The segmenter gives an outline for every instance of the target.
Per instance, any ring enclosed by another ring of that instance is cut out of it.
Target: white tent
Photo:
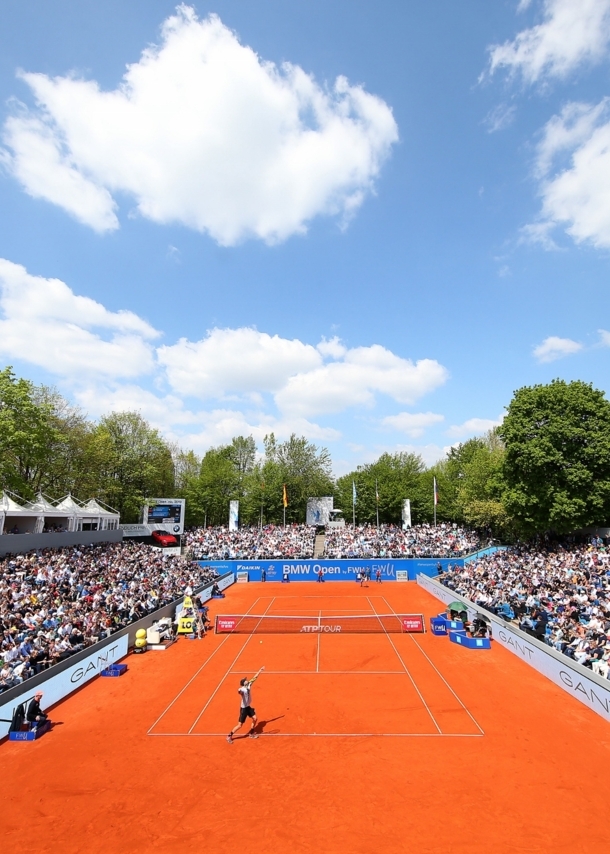
[[[101,530],[113,530],[118,529],[120,520],[120,514],[116,511],[104,505],[93,497],[83,505],[83,509],[92,513],[97,513],[101,521]]]
[[[76,519],[76,515],[67,510],[61,510],[55,507],[42,493],[38,493],[35,502],[24,502],[25,507],[43,517],[42,533],[63,532],[69,532],[77,530]]]
[[[104,507],[95,499],[91,499],[85,504],[79,502],[69,494],[55,504],[55,509],[68,513],[75,517],[75,530],[79,531],[94,530],[112,530],[118,528],[120,519],[119,513]]]
[[[15,501],[10,494],[3,492],[0,498],[0,534],[14,534],[41,533],[44,522],[44,516],[37,511],[23,506]]]

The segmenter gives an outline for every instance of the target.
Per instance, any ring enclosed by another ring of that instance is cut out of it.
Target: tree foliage
[[[607,522],[610,509],[610,404],[603,393],[585,382],[556,380],[549,384],[521,388],[515,393],[500,431],[506,447],[502,471],[505,484],[504,503],[508,513],[513,515],[524,532],[528,534],[550,530],[560,533]]]

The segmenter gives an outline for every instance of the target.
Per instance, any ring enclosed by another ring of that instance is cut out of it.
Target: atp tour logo
[[[336,633],[341,632],[341,626],[339,625],[334,626],[326,625],[325,626],[319,625],[303,625],[300,630],[300,632],[315,633]]]

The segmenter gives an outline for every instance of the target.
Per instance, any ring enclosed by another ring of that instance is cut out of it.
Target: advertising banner
[[[43,691],[42,710],[47,709],[87,683],[101,672],[106,667],[117,662],[127,654],[128,648],[128,636],[124,635],[115,639],[109,639],[108,644],[64,670],[60,673],[33,688],[28,688],[27,680],[23,686],[23,693],[0,706],[0,718],[10,720],[16,706],[20,703],[29,703],[38,689]],[[7,735],[10,724],[0,721],[0,738]]]
[[[237,573],[237,582],[241,581],[240,573],[248,574],[242,579],[253,582],[261,580],[261,571],[265,569],[267,582],[280,581],[286,569],[291,581],[316,581],[321,568],[324,581],[355,581],[359,572],[370,572],[371,582],[375,581],[377,570],[379,569],[382,581],[396,581],[398,572],[402,573],[401,580],[416,580],[418,574],[437,576],[439,563],[445,571],[448,565],[463,566],[463,559],[430,558],[398,559],[389,558],[367,559],[313,559],[291,560],[286,559],[253,561],[199,561],[201,566],[214,568],[221,574],[232,572]]]
[[[411,515],[411,505],[409,499],[405,499],[403,502],[402,514],[403,528],[404,529],[410,528],[412,526]]]
[[[610,722],[610,682],[602,678],[545,644],[537,640],[483,608],[479,608],[473,603],[460,596],[459,599],[467,605],[469,618],[476,612],[484,613],[491,620],[493,640],[534,668],[552,681],[558,686]],[[447,604],[456,599],[456,594],[438,582],[424,576],[418,576],[417,583],[438,599]]]
[[[306,524],[312,526],[323,525],[327,525],[331,518],[331,513],[333,509],[334,500],[332,496],[330,497],[309,498],[307,502],[306,517]]]
[[[238,620],[237,618],[229,617],[217,617],[216,622],[216,632],[219,633],[229,632],[233,632],[237,624]]]
[[[229,531],[238,531],[239,511],[239,500],[231,500],[229,506]]]

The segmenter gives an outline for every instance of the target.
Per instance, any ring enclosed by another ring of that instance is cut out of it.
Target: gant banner
[[[214,568],[220,575],[229,572],[237,573],[247,573],[249,582],[261,581],[264,569],[266,582],[282,581],[286,569],[291,581],[317,581],[321,570],[321,578],[325,581],[355,581],[360,573],[370,574],[370,582],[375,583],[378,572],[381,581],[416,580],[418,574],[433,576],[437,575],[439,563],[444,571],[450,563],[453,566],[463,566],[464,558],[418,558],[408,559],[379,558],[375,559],[342,559],[260,560],[199,561],[201,566]]]

